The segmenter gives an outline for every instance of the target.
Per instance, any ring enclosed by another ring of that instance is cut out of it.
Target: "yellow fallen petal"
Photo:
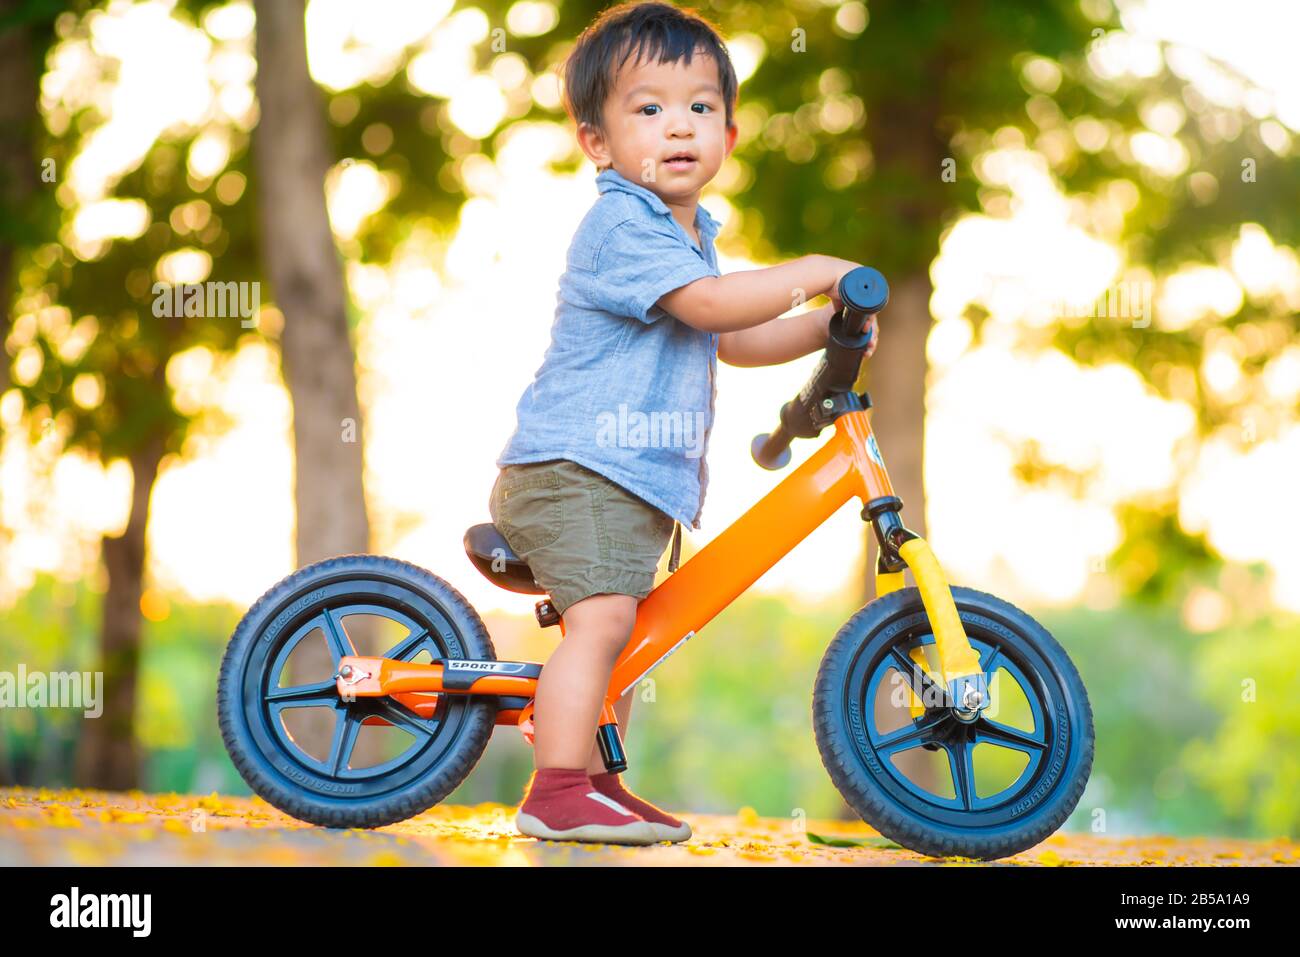
[[[68,828],[74,827],[79,828],[82,826],[81,821],[69,811],[67,807],[62,805],[55,805],[46,811],[50,819],[50,823],[55,827]]]
[[[149,821],[149,817],[142,813],[126,811],[118,808],[114,808],[109,811],[112,820],[118,823],[126,823],[130,824],[145,823]]]

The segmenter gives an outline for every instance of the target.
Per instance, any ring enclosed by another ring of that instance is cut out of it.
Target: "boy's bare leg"
[[[538,682],[535,698],[534,758],[536,768],[582,769],[589,767],[595,742],[595,731],[614,665],[630,638],[639,601],[632,595],[598,594],[575,603],[564,612],[565,637],[546,662]],[[630,703],[630,695],[622,700]]]

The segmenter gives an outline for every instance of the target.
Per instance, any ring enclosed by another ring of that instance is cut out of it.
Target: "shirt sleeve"
[[[585,277],[585,292],[592,305],[613,314],[632,317],[651,324],[663,314],[649,315],[660,297],[698,279],[716,275],[708,263],[665,224],[629,219],[613,227],[605,237],[596,254],[593,271]]]

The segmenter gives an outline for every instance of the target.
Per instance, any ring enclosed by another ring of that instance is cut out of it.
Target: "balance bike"
[[[870,396],[852,391],[870,338],[862,329],[888,301],[888,287],[879,272],[864,266],[843,276],[825,351],[799,395],[783,406],[776,431],[755,437],[750,453],[762,467],[778,470],[790,462],[790,441],[835,429],[822,447],[640,601],[631,638],[615,665],[595,735],[607,770],[627,769],[613,705],[853,496],[879,544],[876,595],[840,628],[823,656],[811,701],[815,741],[831,780],[851,808],[881,834],[923,855],[996,859],[1033,847],[1061,827],[1082,797],[1094,756],[1091,706],[1079,674],[1060,644],[1028,614],[988,593],[948,584],[928,542],[906,528],[869,420]],[[388,557],[355,553],[304,566],[271,588],[242,617],[223,656],[218,687],[218,716],[224,742],[243,779],[266,801],[300,820],[331,827],[376,827],[407,819],[445,799],[474,769],[496,724],[516,725],[531,744],[534,694],[543,663],[497,660],[492,640],[477,612],[451,584],[421,567]],[[508,591],[541,595],[535,614],[542,628],[565,623],[493,524],[478,524],[463,536],[468,557],[487,578]],[[304,675],[288,666],[297,651],[315,644],[320,671]],[[378,749],[357,744],[374,733],[397,736]],[[377,620],[386,630],[352,628],[355,615]],[[311,743],[301,720],[314,711],[318,733]],[[903,569],[910,569],[917,585],[905,588]],[[367,646],[351,632],[367,631]]]

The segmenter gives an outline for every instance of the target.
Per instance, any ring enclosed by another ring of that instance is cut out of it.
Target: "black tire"
[[[325,611],[367,604],[409,624],[412,648],[397,656],[408,660],[424,648],[434,657],[495,660],[495,650],[482,621],[468,601],[446,581],[411,563],[377,555],[355,554],[332,557],[302,568],[273,586],[242,617],[225,651],[218,682],[217,706],[221,736],[237,770],[251,789],[269,803],[297,819],[329,827],[378,827],[412,817],[443,800],[465,779],[480,758],[493,731],[499,706],[495,696],[444,695],[435,718],[424,720],[392,698],[360,698],[347,703],[322,683],[304,686],[298,701],[336,709],[336,741],[368,716],[393,717],[393,723],[411,732],[414,744],[394,761],[355,771],[345,765],[358,732],[354,730],[337,774],[287,743],[270,716],[282,714],[284,689],[273,683],[296,644],[328,619]],[[423,637],[415,633],[418,626],[427,630]],[[344,642],[352,643],[340,626]]]
[[[892,655],[933,639],[918,589],[911,586],[870,601],[843,626],[823,657],[813,698],[814,733],[824,766],[847,803],[873,828],[903,846],[926,855],[994,859],[1009,856],[1036,845],[1059,829],[1076,807],[1086,786],[1094,756],[1094,730],[1090,704],[1081,678],[1062,646],[1031,616],[993,595],[963,587],[950,587],[964,628],[986,666],[998,657],[994,670],[1012,668],[1031,685],[1022,692],[1040,697],[1033,733],[1021,731],[1017,744],[1006,744],[1008,725],[993,723],[962,725],[945,709],[934,707],[901,727],[882,734],[875,726],[875,697]],[[890,759],[890,754],[918,746],[947,750],[956,797],[933,795],[927,800]],[[984,742],[1025,751],[1028,773],[998,794],[979,796],[971,754],[985,728]],[[959,791],[957,766],[965,753],[964,775],[970,787]]]

